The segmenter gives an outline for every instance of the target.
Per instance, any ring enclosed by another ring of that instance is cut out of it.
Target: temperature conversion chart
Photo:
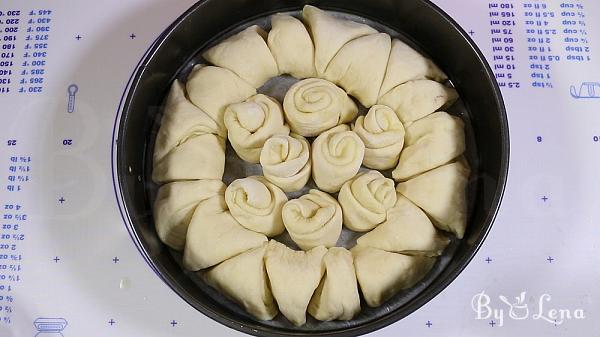
[[[32,336],[236,336],[241,334],[205,317],[179,298],[147,265],[131,239],[121,217],[115,197],[111,165],[112,134],[122,95],[133,71],[146,50],[165,28],[195,2],[191,0],[70,1],[4,0],[0,5],[0,202],[0,337]],[[484,53],[501,88],[509,119],[511,150],[509,178],[500,212],[484,245],[466,269],[442,293],[408,317],[370,335],[379,336],[597,336],[600,329],[600,293],[596,284],[600,277],[600,195],[600,2],[589,0],[469,0],[463,1],[435,0],[468,33]]]

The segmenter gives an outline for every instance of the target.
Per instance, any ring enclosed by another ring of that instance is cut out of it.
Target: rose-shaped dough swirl
[[[281,134],[285,135],[289,134],[289,128],[284,124],[284,120],[280,104],[274,99],[262,94],[258,94],[243,102],[229,105],[225,112],[224,121],[228,131],[228,138],[232,146],[238,155],[244,160],[251,163],[258,163],[263,145],[267,139],[276,134]]]
[[[284,192],[276,186],[260,176],[253,176],[233,181],[228,187],[225,192],[225,200],[232,216],[244,227],[253,231],[258,232],[270,237],[280,234],[284,231],[284,227],[281,213],[284,205],[288,199]]]
[[[275,135],[266,141],[261,152],[260,160],[265,178],[282,189],[286,192],[292,192],[297,191],[304,187],[310,177],[311,168],[310,151],[310,145],[304,137],[293,134],[291,135]]]
[[[343,89],[328,81],[316,78],[309,78],[298,82],[289,89],[284,98],[283,106],[286,118],[293,132],[306,137],[316,136],[322,132],[331,128],[337,125],[351,121],[357,114],[358,110],[356,105]]]
[[[282,213],[284,224],[292,239],[301,249],[307,250],[320,245],[331,247],[335,246],[341,232],[342,226],[342,211],[340,206],[336,200],[326,193],[315,189],[311,189],[308,194],[302,195],[300,198],[288,201],[284,206]]]
[[[371,230],[386,220],[387,210],[391,208],[395,205],[397,198],[395,191],[394,181],[385,177],[378,171],[371,170],[364,173],[360,173],[353,179],[344,184],[338,196],[338,200],[343,210],[344,225],[351,230],[362,232]]]
[[[343,184],[355,176],[359,169],[363,160],[365,149],[365,145],[357,134],[351,131],[348,125],[343,124],[336,127],[323,133],[316,138],[312,145],[312,152],[313,162],[312,175],[315,182],[320,189],[330,193],[339,191]]]
[[[403,126],[396,114],[391,108],[383,105],[373,105],[365,116],[359,116],[353,126],[353,130],[361,139],[365,145],[365,153],[363,163],[366,167],[382,170],[393,168],[397,165],[399,157],[403,147],[405,131]]]

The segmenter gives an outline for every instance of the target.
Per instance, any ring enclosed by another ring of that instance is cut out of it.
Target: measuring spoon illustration
[[[78,91],[78,86],[76,84],[72,84],[67,87],[68,96],[68,104],[67,111],[68,113],[72,113],[74,112],[75,104],[75,96]]]
[[[573,98],[600,98],[600,82],[583,82],[578,90],[573,84],[570,88],[570,93]]]

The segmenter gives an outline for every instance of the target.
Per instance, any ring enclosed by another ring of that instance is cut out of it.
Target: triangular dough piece
[[[409,200],[397,192],[397,201],[394,207],[387,211],[387,220],[370,232],[364,235],[357,240],[357,245],[368,247],[377,248],[385,251],[415,255],[437,256],[441,254],[449,242],[448,238],[440,234],[423,211]]]
[[[208,200],[197,207],[189,226],[184,250],[183,263],[185,268],[192,271],[196,271],[210,267],[250,249],[261,246],[268,239],[262,234],[256,233],[246,229],[239,224],[231,215],[228,210],[223,196],[219,195]]]
[[[313,77],[317,76],[314,64],[314,47],[311,37],[303,23],[299,20],[289,15],[280,14],[276,14],[271,17],[271,23],[272,27],[268,35],[268,45],[277,63],[280,73],[287,74],[299,79]]]
[[[220,127],[210,116],[190,102],[186,97],[184,87],[179,81],[175,80],[172,85],[166,101],[160,129],[157,134],[153,157],[153,174],[152,178],[156,183],[161,183],[178,180],[203,179],[221,179],[223,174],[225,159],[225,141],[226,131]]]
[[[402,181],[449,162],[461,155],[465,150],[465,139],[464,124],[460,118],[450,115],[445,112],[439,111],[415,122],[406,129],[404,148],[400,155],[398,165],[392,172],[393,178],[397,181]]]
[[[326,247],[320,246],[316,247],[306,252],[302,251],[295,251],[276,241],[270,240],[265,257],[265,262],[273,294],[277,302],[280,312],[291,322],[298,327],[306,322],[306,310],[312,296],[319,283],[324,272],[323,258],[327,251]]]
[[[224,123],[224,114],[225,110],[229,104],[241,102],[256,94],[256,89],[251,86],[230,70],[224,68],[212,66],[195,65],[187,80],[186,87],[190,101],[208,114],[219,126],[220,130],[226,130]]]
[[[176,250],[183,250],[188,227],[196,207],[205,200],[218,195],[223,195],[226,187],[221,180],[200,180],[196,181],[183,181],[175,182],[163,185],[159,188],[154,205],[154,220],[157,233],[162,242]]]
[[[422,209],[432,218],[434,224],[441,229],[456,234],[457,238],[462,239],[467,225],[466,220],[467,214],[466,187],[470,171],[466,164],[461,160],[434,169],[409,180],[398,184],[396,190]]]
[[[397,39],[393,39],[391,43],[391,51],[384,80],[379,93],[379,97],[383,96],[396,86],[413,80],[424,79],[429,79],[440,82],[446,81],[447,77],[433,62],[403,42]]]
[[[387,301],[401,290],[410,288],[420,281],[429,271],[435,263],[435,259],[422,256],[411,256],[383,251],[378,249],[362,247],[358,246],[352,249],[357,278],[360,285],[361,291],[366,302],[371,307],[376,307]]]
[[[235,301],[244,307],[246,311],[255,317],[260,320],[271,320],[277,315],[278,311],[269,287],[266,271],[263,258],[266,251],[267,243],[265,242],[262,246],[250,250],[227,260],[207,271],[204,275],[207,283]]]
[[[456,90],[434,81],[428,80],[414,80],[395,87],[387,93],[379,98],[378,103],[391,107],[396,113],[406,128],[410,123],[426,116],[434,112],[443,107],[450,106],[458,97]]]
[[[157,183],[165,183],[182,180],[214,179],[221,180],[224,173],[225,161],[225,139],[213,134],[202,134],[204,135],[195,136],[184,141],[173,149],[161,160],[154,165],[152,175],[152,180]]]
[[[353,39],[366,35],[378,33],[375,29],[367,25],[335,17],[324,11],[309,5],[303,7],[303,17],[305,22],[308,26],[312,37],[315,48],[315,66],[319,77],[322,77],[329,63],[344,44]]]
[[[391,46],[390,36],[385,33],[379,33],[360,37],[346,43],[337,53],[327,67],[324,75],[325,79],[333,82],[345,89],[348,94],[353,96],[359,100],[363,106],[370,107],[376,103],[381,85],[386,71],[386,64],[389,57]]]
[[[238,33],[228,38],[210,49],[203,54],[205,60],[215,65],[231,70],[241,78],[256,88],[258,88],[271,78],[279,74],[277,64],[265,40],[267,36],[266,32],[256,25],[253,25]]]
[[[341,320],[351,320],[360,310],[360,300],[356,276],[351,252],[342,247],[331,247],[323,259],[325,267],[325,274],[314,294],[308,306],[308,312],[315,318],[322,321]]]

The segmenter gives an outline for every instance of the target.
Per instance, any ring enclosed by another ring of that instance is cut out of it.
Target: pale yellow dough
[[[317,246],[321,246],[331,247],[335,246],[341,232],[342,226],[342,211],[340,206],[336,200],[328,194],[315,189],[311,189],[308,194],[303,195],[297,199],[290,200],[284,205],[282,213],[284,224],[294,242],[302,249],[307,250]]]
[[[274,135],[266,141],[261,152],[260,161],[265,178],[286,192],[292,192],[300,190],[306,185],[311,173],[310,145],[304,137],[294,134],[289,135]]]
[[[405,129],[395,113],[391,108],[383,105],[373,105],[365,116],[359,116],[353,125],[353,130],[361,139],[365,145],[365,152],[363,161],[363,165],[369,168],[381,170],[389,169],[396,166],[401,152],[403,148],[405,133]]]
[[[159,237],[163,243],[176,250],[183,250],[186,238],[187,230],[193,214],[197,206],[206,200],[216,196],[223,195],[225,190],[225,186],[221,180],[197,180],[195,181],[180,181],[162,185],[159,189],[154,204],[154,217],[155,227]]]
[[[344,226],[354,231],[363,232],[371,230],[386,220],[387,214],[387,210],[393,207],[396,202],[396,193],[394,187],[394,181],[383,176],[379,171],[370,170],[361,173],[343,185],[338,195],[338,199],[343,211]]]
[[[325,267],[325,273],[310,302],[308,308],[309,314],[320,321],[343,320],[350,320],[360,312],[360,301],[356,276],[351,252],[342,247],[331,247],[323,259]]]
[[[357,241],[357,245],[362,246],[376,248],[386,251],[414,255],[439,256],[450,241],[446,236],[440,235],[425,213],[418,207],[398,192],[397,201],[393,208],[389,209],[387,213],[387,220],[371,231],[360,237]]]
[[[434,224],[440,229],[454,233],[459,239],[463,238],[466,226],[467,214],[466,186],[470,171],[468,167],[463,160],[459,160],[424,173],[409,180],[398,184],[396,190],[418,206],[430,216]]]
[[[393,178],[397,181],[402,181],[447,163],[461,155],[465,150],[465,141],[464,124],[460,118],[448,114],[448,113],[440,111],[432,114],[413,123],[406,129],[404,150],[401,152],[397,168],[392,173]]]
[[[395,295],[401,290],[411,288],[426,275],[435,263],[435,258],[420,256],[411,256],[383,251],[379,249],[357,246],[351,250],[354,256],[354,264],[357,277],[363,297],[369,307],[376,307],[381,305]]]
[[[195,271],[211,267],[248,250],[262,245],[268,239],[264,235],[245,229],[233,218],[228,210],[223,195],[219,195],[204,202],[196,208],[188,228],[183,257],[183,265],[187,270]]]
[[[349,125],[343,124],[322,133],[314,140],[312,148],[312,157],[313,161],[312,176],[317,186],[322,190],[331,193],[337,192],[345,182],[353,178],[358,172],[364,157],[365,145],[357,134],[350,130]]]
[[[266,241],[263,245],[231,258],[208,270],[204,275],[206,282],[241,305],[252,315],[260,320],[271,320],[277,315],[278,310],[270,289],[263,258],[267,247]]]
[[[324,256],[327,252],[326,248],[322,246],[316,247],[306,252],[302,251],[295,251],[276,241],[270,240],[265,257],[265,263],[273,295],[282,314],[293,324],[297,326],[303,325],[306,321],[306,311],[311,298],[321,279],[324,273],[324,266],[322,262]]]
[[[210,116],[190,102],[186,97],[184,88],[179,81],[174,80],[167,98],[163,115],[155,143],[153,158],[152,180],[158,183],[163,183],[180,180],[209,179],[222,179],[225,163],[225,133]]]
[[[303,23],[299,20],[289,15],[280,14],[276,14],[271,17],[271,29],[268,35],[268,46],[276,61],[281,74],[289,74],[297,78],[305,78],[317,76],[314,64],[314,47],[311,37]]]
[[[258,163],[260,159],[260,154],[263,146],[267,139],[274,135],[288,135],[290,131],[284,120],[281,104],[274,99],[261,93],[251,97],[244,102],[231,104],[227,108],[224,115],[224,121],[227,128],[229,141],[239,157],[248,162],[253,163]]]
[[[280,188],[269,182],[263,176],[253,176],[233,181],[227,188],[225,192],[225,199],[232,216],[244,227],[255,232],[261,233],[269,237],[275,236],[281,234],[285,229],[283,224],[282,215],[282,209],[288,198]]]
[[[253,25],[219,43],[211,48],[203,54],[205,60],[217,66],[229,69],[255,88],[258,88],[271,78],[279,74],[277,64],[265,40],[268,34],[258,26]]]

